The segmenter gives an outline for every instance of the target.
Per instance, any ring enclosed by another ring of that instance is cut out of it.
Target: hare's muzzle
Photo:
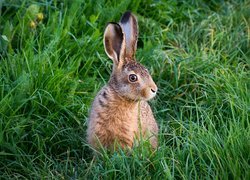
[[[151,92],[155,94],[156,94],[157,90],[157,86],[156,88],[151,88]]]
[[[155,83],[153,82],[150,87],[150,92],[149,99],[153,98],[156,94],[158,89]]]

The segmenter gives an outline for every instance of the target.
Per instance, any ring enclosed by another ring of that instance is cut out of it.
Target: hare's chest
[[[138,114],[135,110],[131,109],[129,109],[115,108],[113,112],[112,110],[109,114],[107,121],[109,122],[109,126],[108,128],[113,132],[115,136],[119,137],[125,135],[131,136],[131,137],[137,132],[138,126]]]
[[[103,129],[106,133],[105,132],[106,137],[104,138],[108,140],[108,143],[112,143],[117,142],[121,145],[124,146],[128,146],[132,147],[134,142],[135,136],[137,134],[138,128],[138,116],[134,110],[133,109],[127,110],[129,109],[124,109],[120,107],[121,108],[114,108],[106,109],[106,116],[103,120],[106,124]]]
[[[104,88],[100,92],[98,96],[96,97],[91,111],[89,125],[89,133],[92,138],[97,137],[101,143],[103,145],[107,147],[112,146],[115,142],[119,142],[120,145],[124,146],[128,146],[133,147],[135,137],[138,131],[138,121],[139,117],[138,108],[138,104],[134,102],[129,102],[123,101],[118,97],[108,88]]]

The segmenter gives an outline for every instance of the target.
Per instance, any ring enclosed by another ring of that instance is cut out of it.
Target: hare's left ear
[[[121,28],[119,24],[115,23],[109,23],[106,28],[104,33],[104,37],[103,41],[105,49],[106,54],[112,59],[114,63],[114,67],[122,66],[124,60],[125,48],[125,42],[124,38],[125,38]]]
[[[119,23],[125,35],[125,44],[126,48],[125,57],[132,58],[133,60],[136,52],[137,47],[138,33],[138,25],[136,17],[130,12],[128,11],[124,13]]]

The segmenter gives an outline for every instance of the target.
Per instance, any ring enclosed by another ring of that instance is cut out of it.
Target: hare
[[[87,131],[87,139],[89,143],[94,149],[98,149],[102,146],[112,150],[116,149],[116,144],[119,144],[123,148],[127,148],[131,149],[134,145],[137,138],[142,137],[147,140],[148,139],[154,150],[157,146],[158,126],[154,117],[151,109],[147,101],[151,99],[156,95],[157,87],[147,69],[137,62],[136,63],[135,55],[137,47],[138,31],[138,25],[136,17],[130,12],[123,13],[123,15],[119,23],[108,23],[104,33],[104,37],[103,41],[106,53],[113,62],[113,67],[111,76],[108,84],[101,89],[94,99],[90,113]]]

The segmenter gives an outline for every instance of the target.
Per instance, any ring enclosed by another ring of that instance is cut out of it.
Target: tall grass
[[[32,1],[7,0],[0,2],[0,34],[0,173],[1,179],[25,178],[32,179],[81,179],[86,178],[105,179],[250,179],[250,173],[250,9],[250,2],[246,0],[212,1],[199,0],[187,1],[155,1],[151,0],[141,1],[84,1],[50,0]],[[142,144],[133,150],[130,155],[122,151],[111,154],[104,151],[98,156],[94,157],[91,149],[86,142],[86,127],[89,108],[96,93],[108,81],[112,63],[105,54],[102,43],[103,30],[108,21],[118,21],[122,13],[129,9],[138,16],[140,31],[138,46],[137,59],[148,67],[159,88],[159,93],[151,103],[160,128],[159,141],[159,149],[154,153],[147,150],[147,144]],[[41,20],[37,17],[39,13],[45,17]]]

